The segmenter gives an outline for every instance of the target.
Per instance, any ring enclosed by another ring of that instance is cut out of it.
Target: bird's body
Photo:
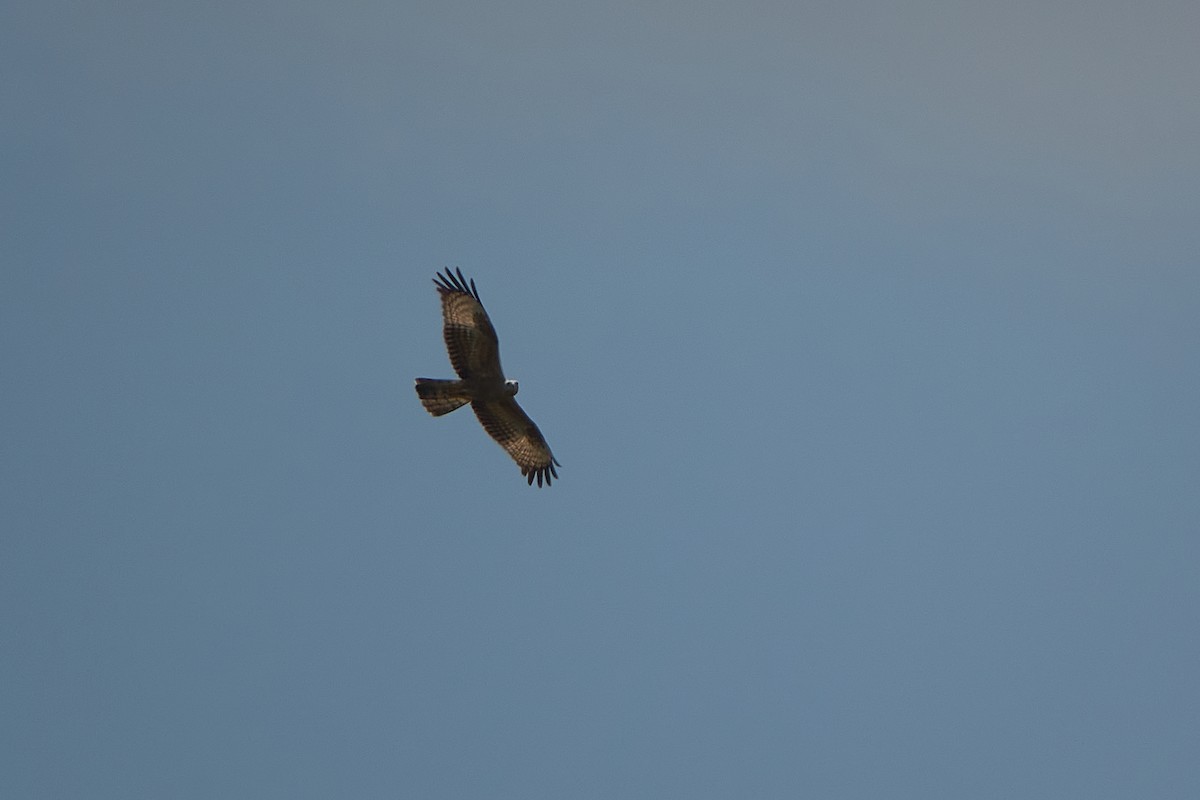
[[[497,335],[480,300],[473,280],[468,282],[460,270],[439,274],[435,280],[442,303],[444,339],[453,368],[459,376],[458,380],[416,378],[416,391],[425,409],[435,416],[441,416],[469,403],[483,427],[515,460],[530,485],[536,480],[539,486],[550,485],[558,464],[537,427],[514,400],[518,390],[518,382],[506,380],[500,364]]]

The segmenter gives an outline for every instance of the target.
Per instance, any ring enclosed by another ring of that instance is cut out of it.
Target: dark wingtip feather
[[[544,486],[548,487],[552,485],[552,480],[558,478],[557,472],[552,464],[547,466],[535,468],[530,467],[522,470],[522,475],[526,477],[528,485],[532,486],[535,480],[539,488]]]
[[[460,267],[454,269],[446,268],[433,279],[440,292],[447,293],[462,293],[473,297],[481,303],[479,295],[473,279],[467,280],[462,272]]]

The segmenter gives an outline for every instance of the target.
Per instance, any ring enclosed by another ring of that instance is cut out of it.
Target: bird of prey
[[[460,380],[416,378],[416,391],[425,409],[434,416],[444,415],[469,402],[478,419],[488,434],[501,445],[516,462],[531,486],[536,478],[539,487],[558,477],[555,467],[560,466],[535,423],[525,413],[513,398],[518,392],[518,381],[505,379],[500,363],[497,335],[481,302],[473,279],[468,282],[459,267],[455,274],[448,269],[434,279],[441,301],[444,324],[443,335],[452,366]]]

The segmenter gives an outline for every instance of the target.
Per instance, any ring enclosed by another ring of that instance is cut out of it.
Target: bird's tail
[[[449,413],[471,401],[471,397],[466,391],[462,381],[437,379],[416,378],[416,391],[425,409],[434,416],[439,416]]]

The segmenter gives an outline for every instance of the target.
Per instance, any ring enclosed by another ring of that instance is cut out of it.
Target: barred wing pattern
[[[416,382],[417,393],[427,411],[436,416],[445,414],[468,402],[487,433],[505,449],[518,465],[530,486],[536,480],[539,487],[548,486],[558,477],[555,467],[560,466],[538,428],[512,397],[517,393],[516,384],[505,381],[499,358],[498,338],[480,299],[474,281],[465,279],[460,268],[453,272],[448,269],[434,279],[441,299],[444,325],[443,336],[452,365],[461,380],[453,381],[419,378]]]
[[[554,458],[545,440],[536,425],[511,397],[498,401],[484,403],[476,401],[472,403],[472,409],[488,434],[504,448],[519,466],[522,474],[531,486],[536,478],[539,487],[551,484],[553,478],[558,478],[555,466],[561,466]]]
[[[438,274],[435,280],[441,300],[444,323],[443,335],[453,368],[461,378],[478,380],[493,379],[502,381],[504,377],[499,359],[498,338],[478,295],[473,279],[468,284],[459,268],[456,275],[447,269],[445,275]]]

